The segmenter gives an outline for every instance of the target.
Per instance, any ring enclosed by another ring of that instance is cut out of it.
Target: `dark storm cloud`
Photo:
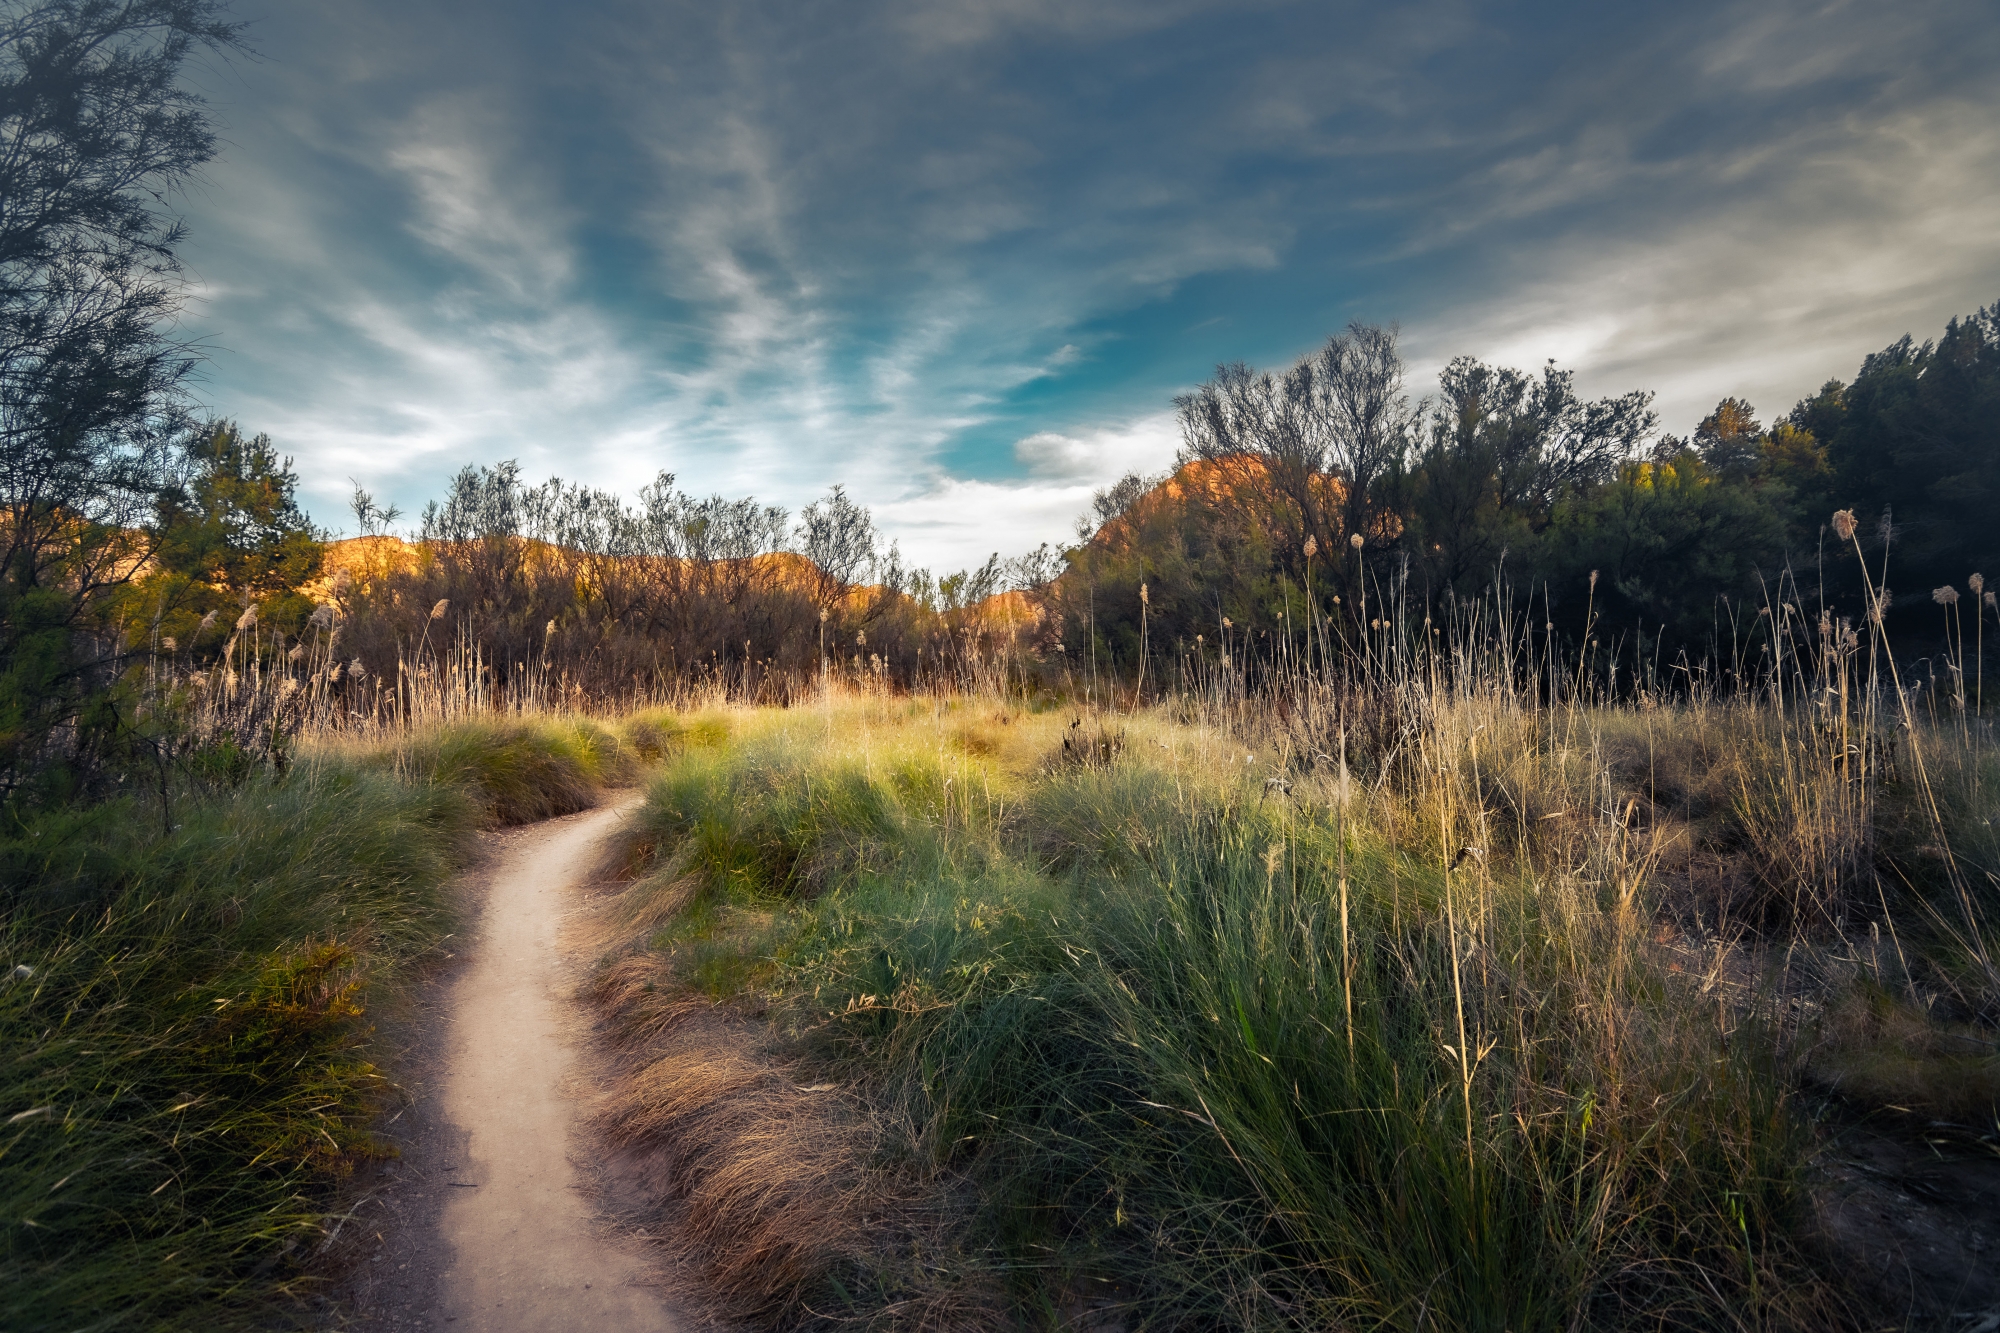
[[[1430,369],[1454,352],[1575,364],[1593,390],[1656,387],[1677,430],[1724,393],[1749,394],[1768,414],[1897,335],[2000,297],[2000,29],[1980,5],[1413,6],[1078,4],[387,5],[243,7],[268,60],[218,72],[210,83],[232,145],[194,209],[196,265],[209,290],[195,320],[217,346],[209,397],[294,450],[326,517],[350,474],[411,505],[461,462],[518,456],[527,468],[629,487],[664,466],[691,483],[798,502],[837,479],[862,493],[924,557],[953,560],[1059,535],[1094,483],[1170,458],[1167,399],[1223,359],[1287,358],[1353,317],[1402,321],[1412,355]]]

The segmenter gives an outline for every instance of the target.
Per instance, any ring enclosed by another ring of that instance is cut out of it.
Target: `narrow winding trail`
[[[449,985],[428,1046],[437,1066],[417,1088],[399,1167],[383,1192],[381,1244],[354,1288],[353,1313],[361,1327],[449,1329],[457,1333],[551,1333],[556,1330],[605,1330],[609,1333],[677,1333],[685,1327],[650,1280],[648,1260],[598,1222],[586,1177],[576,1166],[578,1101],[572,1086],[586,1030],[572,995],[578,974],[559,946],[562,926],[609,836],[631,803],[627,801],[498,835],[498,851],[483,877],[486,889],[467,963]]]

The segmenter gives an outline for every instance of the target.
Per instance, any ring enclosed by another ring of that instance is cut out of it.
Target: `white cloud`
[[[1849,379],[1862,356],[1909,330],[1921,338],[2000,294],[2000,134],[1984,107],[1959,101],[1846,127],[1841,134],[1795,145],[1781,170],[1718,207],[1625,234],[1564,234],[1541,246],[1517,245],[1508,262],[1517,279],[1411,337],[1412,353],[1430,366],[1461,350],[1501,363],[1533,366],[1547,356],[1578,368],[1593,393],[1656,388],[1665,429],[1684,433],[1724,395],[1748,396],[1767,417],[1781,413],[1831,375]]]
[[[1070,539],[1073,520],[1088,507],[1093,488],[1089,483],[1008,484],[943,477],[935,486],[915,495],[875,506],[874,513],[883,531],[899,543],[906,563],[939,572],[976,566],[996,552],[1004,557],[1018,554],[1046,541],[1058,544]]]
[[[1025,437],[1014,444],[1014,457],[1035,479],[1047,481],[1074,481],[1097,485],[1109,484],[1129,472],[1155,473],[1170,466],[1180,439],[1175,417],[1165,413],[1122,424],[1089,430],[1073,435],[1044,430]]]

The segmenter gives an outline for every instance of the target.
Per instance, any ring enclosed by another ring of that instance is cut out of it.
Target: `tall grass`
[[[650,790],[627,913],[635,933],[598,988],[630,1044],[631,1085],[606,1122],[625,1141],[662,1150],[696,1116],[712,1129],[725,1104],[793,1125],[817,1116],[862,1196],[902,1201],[866,1224],[824,1220],[813,1254],[776,1266],[734,1246],[797,1171],[783,1157],[680,1162],[677,1188],[704,1218],[711,1278],[747,1313],[786,1326],[823,1315],[901,1327],[1069,1318],[1088,1292],[1143,1326],[1549,1328],[1589,1325],[1819,1327],[1845,1318],[1844,1281],[1816,1252],[1804,1191],[1814,1100],[1830,1085],[1851,1096],[1912,1096],[1912,1084],[1955,1077],[1955,1113],[1992,1115],[2000,1063],[1957,1046],[1955,1075],[1908,1043],[1908,1023],[1992,1022],[1991,952],[1993,747],[1970,731],[1942,726],[1883,739],[1768,700],[1647,699],[1627,708],[1384,649],[1394,689],[1319,686],[1261,700],[1228,685],[1091,721],[1001,698],[835,701],[785,714],[739,712],[732,740],[674,758]],[[844,1090],[818,1109],[776,1084],[757,1105],[707,1097],[679,1028],[712,1011],[671,997],[694,993],[773,1023],[792,1084]],[[1887,996],[1891,1019],[1833,1020],[1862,991]],[[1879,1047],[1896,1026],[1913,1061],[1883,1063]],[[1871,781],[1857,793],[1852,749],[1869,750]]]
[[[447,881],[465,862],[474,829],[588,807],[603,784],[630,779],[643,753],[659,754],[663,720],[636,716],[620,730],[576,718],[514,716],[304,743],[281,773],[263,766],[178,784],[168,795],[169,828],[153,795],[19,821],[0,837],[0,1209],[0,1323],[9,1329],[265,1327],[316,1289],[339,1231],[340,1184],[359,1163],[387,1152],[372,1130],[396,1072],[382,1068],[372,1016],[399,1003],[453,927]]]

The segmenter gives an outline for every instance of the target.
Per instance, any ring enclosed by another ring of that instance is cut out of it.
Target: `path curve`
[[[558,947],[562,919],[628,805],[623,803],[530,830],[507,848],[491,875],[477,953],[453,991],[451,1052],[443,1087],[443,1110],[466,1135],[467,1172],[445,1198],[440,1230],[454,1257],[441,1279],[445,1319],[487,1333],[600,1328],[629,1333],[678,1328],[657,1292],[640,1285],[648,1275],[643,1257],[593,1231],[593,1210],[570,1154],[576,1104],[564,1088],[576,1060],[577,1018],[571,1008],[574,981]]]
[[[377,1258],[366,1263],[352,1311],[362,1327],[422,1328],[455,1333],[553,1333],[557,1330],[680,1333],[685,1327],[655,1285],[648,1258],[599,1222],[588,1179],[576,1166],[578,1102],[570,1086],[588,1030],[573,995],[578,975],[561,951],[561,930],[606,841],[637,797],[502,834],[482,878],[485,890],[464,965],[443,995],[441,1062],[416,1089],[415,1121],[381,1201],[385,1225]]]

